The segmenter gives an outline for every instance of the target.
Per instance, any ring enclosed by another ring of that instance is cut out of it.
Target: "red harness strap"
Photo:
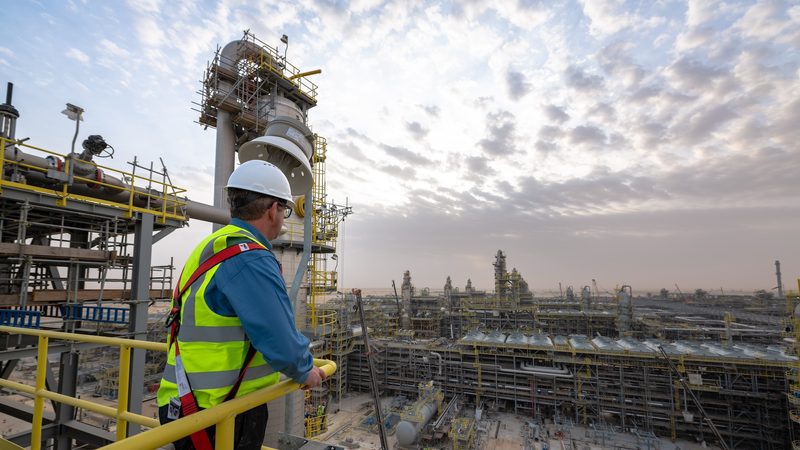
[[[168,317],[166,326],[170,326],[170,345],[175,344],[175,370],[181,404],[182,415],[187,416],[200,411],[190,385],[182,362],[177,338],[180,328],[180,314],[182,303],[182,296],[189,287],[211,268],[232,257],[244,252],[255,250],[267,250],[265,247],[255,242],[235,244],[213,255],[201,264],[180,289],[180,282],[173,293],[173,306]],[[255,349],[251,344],[242,367],[236,381],[223,401],[234,398],[243,380],[247,368],[252,361],[256,353]],[[191,435],[192,442],[196,450],[213,450],[207,431],[199,430]]]

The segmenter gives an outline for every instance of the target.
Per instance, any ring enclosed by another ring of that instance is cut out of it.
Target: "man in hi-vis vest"
[[[189,256],[175,291],[168,323],[170,327],[168,359],[158,393],[159,417],[162,424],[277,383],[281,372],[308,389],[319,385],[326,376],[321,369],[314,367],[308,339],[296,329],[292,307],[278,261],[272,253],[270,241],[276,238],[294,206],[288,180],[278,168],[268,162],[252,160],[241,164],[230,176],[227,186],[231,215],[231,223],[206,237]],[[234,449],[261,449],[268,413],[266,404],[240,414],[235,421]],[[175,442],[176,450],[190,449],[207,450],[213,449],[214,427]]]

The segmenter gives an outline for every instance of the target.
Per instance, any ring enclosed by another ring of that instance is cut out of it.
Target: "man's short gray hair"
[[[261,217],[278,199],[274,197],[246,190],[235,188],[227,188],[228,200],[230,207],[231,218],[237,218],[243,220],[255,220]]]

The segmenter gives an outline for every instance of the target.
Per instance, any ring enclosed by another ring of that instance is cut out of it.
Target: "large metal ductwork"
[[[239,161],[243,162],[255,159],[270,162],[282,170],[289,180],[293,195],[301,195],[305,193],[312,187],[313,183],[310,161],[313,155],[313,134],[309,128],[299,120],[289,116],[279,116],[270,120],[265,135],[242,145],[239,151]]]

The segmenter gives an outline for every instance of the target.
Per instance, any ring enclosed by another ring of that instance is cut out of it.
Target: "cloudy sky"
[[[794,1],[508,1],[407,2],[403,1],[107,1],[6,1],[0,37],[0,82],[15,82],[15,106],[22,112],[17,135],[43,147],[68,151],[74,125],[58,113],[68,101],[87,109],[81,135],[100,133],[118,150],[113,164],[120,168],[135,155],[142,161],[163,159],[176,184],[188,187],[192,199],[211,203],[215,131],[198,126],[192,107],[204,68],[218,46],[241,37],[243,29],[276,46],[282,33],[289,36],[288,60],[303,70],[320,69],[318,106],[309,112],[312,129],[328,139],[329,196],[339,204],[347,200],[356,210],[346,221],[340,269],[346,287],[384,288],[409,268],[416,285],[440,289],[449,274],[458,287],[469,278],[480,288],[492,288],[493,256],[499,248],[537,291],[590,284],[594,277],[603,288],[629,283],[638,291],[668,287],[748,290],[775,287],[774,260],[782,260],[785,283],[790,288],[800,271],[800,6]],[[157,263],[172,257],[181,266],[193,242],[211,229],[206,223],[195,222],[156,246]]]

